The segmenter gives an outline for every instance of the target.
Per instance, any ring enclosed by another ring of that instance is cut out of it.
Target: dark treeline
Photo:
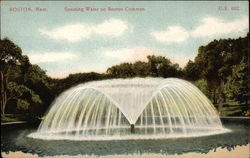
[[[248,59],[248,43],[249,33],[247,37],[235,39],[227,39],[215,40],[204,46],[199,46],[198,53],[194,61],[189,61],[183,69],[177,64],[171,62],[168,58],[161,56],[148,56],[148,62],[138,61],[134,63],[122,63],[108,68],[106,72],[101,74],[96,72],[71,74],[67,77],[62,79],[54,79],[47,76],[45,71],[41,69],[38,65],[31,64],[28,57],[22,54],[21,48],[7,38],[1,39],[0,48],[0,82],[1,94],[0,98],[1,114],[8,113],[17,114],[21,114],[28,118],[42,116],[57,95],[63,91],[75,85],[89,81],[116,78],[147,77],[176,77],[185,79],[191,81],[198,87],[215,103],[219,96],[242,103],[247,103],[249,95],[248,88]]]
[[[165,77],[163,78],[172,77],[182,77],[182,70],[179,66],[178,64],[173,64],[168,58],[161,56],[156,56],[152,55],[147,57],[148,58],[148,62],[136,61],[138,62],[132,63],[121,63],[123,64],[113,66],[107,69],[107,73],[111,75],[114,78],[118,78],[137,77],[145,77],[149,76],[156,77]]]

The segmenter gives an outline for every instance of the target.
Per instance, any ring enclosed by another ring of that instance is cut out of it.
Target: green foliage
[[[7,122],[12,122],[21,121],[25,119],[21,116],[16,114],[1,114],[1,121],[2,123]]]
[[[0,51],[1,49],[0,58],[0,63],[1,71],[3,71],[5,69],[14,65],[20,65],[22,61],[22,52],[20,47],[19,47],[7,38],[6,38],[2,40],[1,39],[0,46]]]
[[[227,96],[230,98],[240,102],[248,102],[249,95],[248,86],[249,79],[248,70],[248,66],[247,62],[245,58],[243,58],[240,63],[241,64],[235,65],[232,68],[232,76],[230,76],[228,77],[228,81],[225,87],[225,91]]]
[[[247,58],[247,37],[243,38],[241,38],[233,40],[232,39],[224,40],[226,39],[218,40],[220,41],[215,40],[211,42],[207,45],[206,46],[202,46],[199,48],[197,57],[195,59],[194,63],[191,63],[187,65],[188,67],[191,64],[191,68],[194,64],[198,64],[194,66],[199,67],[194,70],[198,70],[200,78],[205,78],[206,80],[219,83],[221,79],[222,80],[231,75],[231,66],[238,64],[239,64],[242,58],[245,57]]]
[[[32,65],[28,67],[23,76],[23,84],[31,89],[38,95],[39,95],[44,104],[44,110],[43,108],[44,112],[46,109],[50,104],[53,100],[55,95],[53,93],[52,88],[53,84],[50,83],[51,79],[47,76],[45,71],[41,69],[38,65]]]
[[[35,92],[27,87],[23,85],[18,85],[17,83],[13,82],[9,82],[7,86],[7,88],[10,98],[19,98],[24,95],[29,95],[31,100],[35,103],[42,103],[42,101],[41,101],[39,96],[35,94]]]
[[[107,69],[107,73],[110,74],[115,77],[119,78],[134,77],[135,75],[135,73],[133,71],[133,64],[129,63],[121,63],[123,64],[112,66],[112,67]]]
[[[150,72],[151,76],[164,77],[164,78],[169,77],[178,77],[180,73],[181,69],[180,69],[178,64],[173,64],[168,58],[161,56],[157,56],[151,55],[153,56],[148,56],[148,62],[150,66]]]
[[[5,107],[12,112],[15,111],[19,113],[22,111],[29,111],[35,107],[39,106],[43,106],[45,103],[49,104],[53,99],[53,95],[51,95],[51,91],[48,82],[49,79],[46,74],[39,66],[30,64],[28,56],[22,55],[22,51],[20,47],[19,47],[10,40],[6,38],[5,39],[1,39],[0,44],[0,79],[1,97],[0,95],[1,112],[4,113],[5,111]],[[38,111],[32,111],[37,114],[44,112],[46,108]],[[10,109],[11,108],[16,108],[16,110]]]
[[[153,76],[154,77],[165,77],[163,78],[170,77],[176,77],[180,76],[181,72],[181,70],[178,64],[173,64],[168,58],[161,56],[157,56],[151,55],[153,56],[148,56],[148,62],[144,62],[138,61],[132,64],[133,63],[124,63],[117,65],[111,67],[107,69],[107,73],[111,75],[112,77],[119,78],[139,77]]]
[[[214,40],[214,41],[210,43],[206,46],[205,47],[201,46],[198,51],[198,55],[195,59],[195,61],[197,64],[199,68],[201,77],[206,79],[209,81],[218,83],[220,79],[220,76],[218,75],[218,71],[223,64],[222,60],[223,60],[221,53],[218,47],[219,43],[217,40]]]
[[[246,116],[247,111],[249,111],[249,108],[247,104],[243,104],[236,101],[229,100],[225,103],[224,104],[224,105],[221,111],[221,116]]]
[[[195,86],[199,88],[208,98],[212,98],[211,97],[208,87],[207,82],[205,79],[201,79],[199,80],[198,80],[194,82]]]
[[[140,77],[145,77],[150,75],[150,69],[149,71],[150,66],[149,64],[145,62],[138,61],[134,63],[132,67],[133,71],[135,74],[135,76]]]
[[[24,111],[28,109],[30,105],[31,104],[26,101],[21,99],[18,99],[17,102],[17,109],[20,110]]]
[[[42,104],[42,102],[39,96],[40,95],[34,94],[36,93],[32,90],[23,85],[18,85],[17,83],[13,82],[9,82],[7,86],[7,90],[9,95],[8,94],[9,98],[7,99],[16,100],[17,104],[17,109],[20,110],[28,110],[30,103],[35,104]]]
[[[189,60],[183,71],[185,78],[189,80],[195,81],[199,79],[200,77],[200,67],[199,69],[198,64],[194,63],[193,61]]]
[[[246,66],[243,73],[242,71],[242,79],[238,79],[243,81],[236,81],[237,72],[236,67],[241,63],[242,59],[248,59],[248,43],[249,33],[246,38],[230,39],[225,39],[215,40],[211,42],[205,46],[200,46],[198,50],[198,54],[194,61],[189,61],[185,67],[183,72],[184,74],[184,78],[195,81],[200,79],[204,79],[207,81],[207,85],[209,92],[208,96],[212,97],[215,103],[218,95],[222,95],[226,92],[228,97],[233,98],[241,102],[245,101],[246,96],[248,96],[247,92],[243,87],[247,88],[246,83],[238,83],[241,82],[247,82],[243,78],[244,75],[247,75],[247,70]],[[242,92],[242,94],[239,94],[238,90]],[[228,86],[226,89],[224,85]],[[239,95],[234,94],[238,93]]]
[[[48,77],[46,76],[46,72],[43,70],[37,65],[32,65],[28,67],[24,75],[24,82],[30,82],[34,83],[43,82],[44,84],[48,84],[47,81]]]
[[[25,91],[27,87],[23,86],[24,85],[19,85],[14,82],[9,82],[7,85],[7,90],[9,94],[10,98],[12,98],[16,97],[17,98],[21,96]]]

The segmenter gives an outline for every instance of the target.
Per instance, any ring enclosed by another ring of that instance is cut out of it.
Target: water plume
[[[41,123],[37,131],[29,135],[30,137],[44,139],[59,139],[82,140],[102,140],[125,139],[150,139],[178,137],[188,137],[199,136],[222,133],[226,131],[223,127],[214,107],[207,97],[197,88],[190,83],[184,80],[173,78],[164,79],[160,78],[135,78],[131,79],[115,79],[91,82],[79,85],[68,90],[60,95],[55,101],[45,118]]]

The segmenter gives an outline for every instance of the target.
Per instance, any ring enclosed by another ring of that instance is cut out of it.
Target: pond
[[[231,132],[209,136],[186,138],[153,139],[145,140],[142,139],[138,140],[113,140],[91,141],[81,141],[59,140],[45,140],[30,138],[26,136],[35,131],[37,127],[32,127],[28,125],[10,125],[1,127],[1,152],[17,151],[21,151],[27,153],[37,154],[40,156],[70,155],[108,155],[131,154],[182,154],[190,152],[206,153],[211,150],[215,150],[220,147],[230,150],[234,149],[236,146],[249,144],[249,133],[250,129],[249,124],[249,118],[242,119],[240,118],[221,118],[224,127],[231,130]]]

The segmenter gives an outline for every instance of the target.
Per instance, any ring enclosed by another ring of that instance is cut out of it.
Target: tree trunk
[[[4,96],[3,109],[3,114],[5,114],[5,109],[7,102],[7,96],[6,92],[4,92]]]
[[[4,83],[2,82],[4,82],[3,78],[3,74],[1,70],[0,72],[0,99],[1,113],[4,114],[3,108],[4,102]]]
[[[4,75],[2,71],[0,71],[0,102],[1,110],[1,114],[4,114],[5,112],[5,108],[7,103],[7,99],[6,86],[6,82],[7,84],[5,77],[4,79]]]
[[[213,94],[213,101],[215,105],[217,103],[216,90],[214,87]]]

